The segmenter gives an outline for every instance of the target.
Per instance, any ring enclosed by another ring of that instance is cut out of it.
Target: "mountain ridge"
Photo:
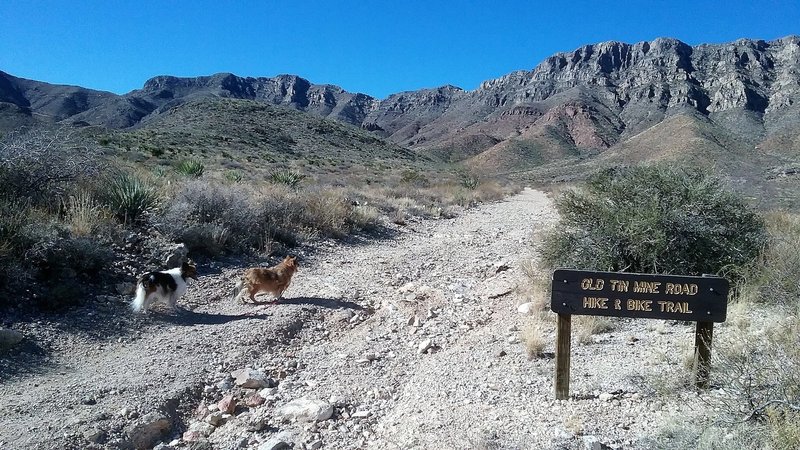
[[[17,78],[0,71],[0,102],[15,106],[3,108],[0,124],[15,123],[14,118],[28,115],[56,121],[120,128],[138,128],[179,104],[205,97],[230,97],[280,105],[354,125],[404,147],[496,172],[530,169],[565,158],[584,158],[611,150],[676,114],[709,118],[712,127],[740,152],[745,148],[776,152],[789,159],[798,157],[792,147],[786,150],[785,142],[793,140],[800,121],[800,37],[793,35],[770,41],[742,39],[727,43],[691,46],[671,37],[633,43],[606,41],[551,55],[529,70],[519,70],[483,82],[473,91],[450,85],[395,93],[381,100],[329,84],[315,84],[300,76],[242,77],[229,73],[187,78],[164,75],[147,79],[142,88],[120,95],[72,86],[55,85]]]

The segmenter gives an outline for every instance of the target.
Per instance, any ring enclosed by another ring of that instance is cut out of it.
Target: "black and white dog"
[[[160,301],[166,304],[169,309],[175,310],[177,301],[187,290],[187,280],[190,278],[197,280],[197,272],[195,264],[191,260],[184,263],[179,267],[165,271],[157,271],[147,273],[140,277],[137,283],[136,295],[132,302],[132,309],[136,312],[146,312],[154,302]]]

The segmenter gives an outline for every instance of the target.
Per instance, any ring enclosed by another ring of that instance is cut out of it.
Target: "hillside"
[[[520,70],[486,82],[471,92],[450,85],[393,94],[383,100],[348,92],[333,85],[317,85],[295,75],[257,78],[223,74],[191,78],[160,76],[150,79],[140,89],[121,96],[77,87],[52,85],[0,73],[0,124],[6,131],[14,126],[46,121],[136,130],[135,135],[170,133],[175,127],[161,120],[184,105],[211,98],[247,99],[263,105],[280,105],[316,116],[343,122],[437,160],[466,163],[484,174],[512,173],[529,181],[571,179],[585,167],[621,162],[680,159],[712,166],[730,177],[746,179],[745,186],[754,185],[753,193],[781,190],[791,195],[792,189],[762,186],[785,176],[791,179],[800,158],[797,142],[800,119],[800,36],[790,36],[772,41],[741,39],[732,43],[691,46],[675,39],[663,38],[633,44],[614,42],[591,44],[547,58],[531,70]],[[281,131],[265,127],[262,134],[272,156],[281,146]],[[258,133],[233,127],[223,130],[236,141],[255,143]],[[572,168],[574,163],[586,160],[594,162]],[[291,117],[304,122],[302,115]],[[163,122],[166,130],[156,130]],[[369,139],[363,134],[356,141]],[[256,107],[250,113],[261,114]]]
[[[380,177],[389,171],[434,169],[438,166],[433,160],[418,155],[414,152],[376,137],[370,133],[337,121],[321,118],[286,107],[245,100],[210,97],[191,100],[157,114],[151,114],[133,130],[94,130],[96,139],[104,146],[107,153],[128,161],[152,167],[169,167],[185,160],[200,159],[209,170],[237,170],[247,179],[264,179],[267,174],[278,169],[290,169],[323,179],[332,179],[345,176],[349,179]]]

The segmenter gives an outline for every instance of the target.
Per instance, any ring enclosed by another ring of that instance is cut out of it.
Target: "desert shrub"
[[[167,175],[167,170],[162,166],[155,166],[152,170],[152,175],[157,178],[165,178]]]
[[[191,159],[189,160],[184,160],[177,164],[175,168],[176,172],[182,175],[193,177],[200,177],[203,175],[205,168],[204,164],[200,161],[195,159]]]
[[[107,207],[120,223],[129,224],[139,221],[144,218],[146,213],[150,212],[158,205],[160,198],[157,188],[142,178],[131,173],[116,171],[105,178],[98,188],[98,194],[102,203]]]
[[[583,191],[567,191],[555,202],[562,219],[554,232],[542,244],[543,261],[550,266],[574,267],[579,269],[698,275],[705,273],[726,275],[732,278],[738,277],[747,265],[756,258],[766,242],[763,220],[737,196],[724,188],[720,180],[700,170],[681,169],[661,165],[608,169],[591,176]]]
[[[225,185],[213,182],[196,180],[186,183],[173,197],[157,227],[173,239],[185,243],[190,250],[214,256],[225,252],[242,252],[253,246],[259,238],[261,225],[253,205],[253,193],[244,187]]]
[[[59,205],[68,193],[81,183],[94,178],[102,171],[104,163],[99,151],[82,143],[67,129],[38,130],[12,135],[0,145],[0,194],[11,198],[30,199],[34,205]]]
[[[428,186],[429,182],[426,176],[415,170],[407,169],[402,172],[401,177],[401,182],[417,186],[423,187]]]
[[[377,229],[380,225],[380,212],[376,207],[369,205],[361,205],[354,208],[351,215],[350,220],[354,227],[357,229],[365,231],[371,231]]]
[[[26,253],[25,258],[27,262],[38,269],[39,273],[50,279],[55,275],[68,275],[74,271],[76,274],[95,275],[101,271],[113,257],[112,252],[95,239],[84,237],[73,238],[65,234],[45,238],[41,236]]]
[[[521,332],[521,340],[525,348],[528,359],[533,359],[538,358],[544,355],[544,350],[547,344],[547,337],[544,323],[537,317],[533,317],[526,323]]]
[[[30,216],[29,201],[25,199],[13,199],[6,196],[0,196],[0,286],[6,286],[13,280],[18,278],[19,264],[20,255],[24,254],[29,245],[28,238],[24,233],[25,229],[33,220]]]
[[[598,316],[577,316],[575,319],[576,337],[577,341],[582,344],[590,344],[593,340],[592,336],[603,333],[609,332],[613,330],[614,326],[611,320],[607,318]]]
[[[787,411],[770,410],[768,414],[768,424],[770,448],[778,450],[790,450],[800,448],[800,412],[791,410]]]
[[[291,247],[296,245],[300,242],[299,230],[304,207],[304,203],[297,192],[293,191],[290,186],[283,184],[276,184],[264,188],[259,192],[256,201],[256,215],[262,225],[263,240],[280,243]]]
[[[729,421],[766,420],[771,412],[800,412],[800,349],[797,345],[797,341],[800,336],[800,319],[797,308],[793,310],[781,310],[773,312],[774,316],[766,330],[760,331],[757,337],[746,329],[728,329],[725,334],[721,334],[712,354],[713,374],[719,374],[719,379],[722,389],[710,397],[709,403]],[[769,313],[761,310],[762,314]]]
[[[287,169],[281,170],[276,170],[270,173],[269,180],[273,183],[278,184],[282,184],[288,186],[292,188],[296,188],[299,184],[306,176],[300,173],[293,170]]]
[[[353,208],[341,192],[318,189],[306,193],[302,198],[304,202],[301,219],[306,228],[320,233],[324,236],[333,237],[343,237],[351,231],[352,225],[351,218],[353,214]]]
[[[769,244],[758,260],[753,264],[752,269],[749,273],[744,288],[753,291],[754,300],[776,303],[790,304],[798,302],[800,298],[800,256],[800,215],[793,214],[783,211],[769,213],[765,217],[766,227],[769,237]]]

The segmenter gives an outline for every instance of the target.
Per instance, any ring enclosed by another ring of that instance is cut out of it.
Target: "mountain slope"
[[[234,98],[284,106],[351,124],[422,154],[450,161],[461,161],[488,172],[535,170],[553,161],[590,158],[620,146],[619,156],[627,154],[625,149],[642,143],[635,138],[646,131],[663,139],[647,159],[663,159],[674,152],[671,146],[704,149],[708,140],[701,135],[671,134],[673,117],[681,115],[700,120],[722,149],[735,152],[758,149],[753,155],[764,155],[759,161],[778,166],[789,164],[799,158],[796,140],[800,123],[800,37],[791,36],[769,42],[743,39],[725,44],[690,46],[675,39],[662,38],[638,43],[604,42],[553,55],[529,71],[518,71],[484,83],[472,92],[449,86],[393,94],[383,101],[328,85],[317,85],[297,76],[283,75],[272,78],[239,77],[228,73],[192,78],[161,76],[148,80],[142,88],[121,96],[69,86],[56,86],[0,74],[1,125],[46,120],[120,128],[142,128],[184,103],[206,98]]]
[[[134,129],[100,132],[96,138],[106,146],[107,152],[127,160],[148,165],[170,165],[185,159],[200,158],[208,168],[238,169],[252,177],[263,177],[275,169],[284,168],[296,169],[307,175],[335,177],[344,172],[368,176],[388,169],[416,169],[436,166],[435,162],[412,151],[383,140],[363,130],[333,120],[321,118],[286,107],[239,99],[199,97],[148,117]]]

